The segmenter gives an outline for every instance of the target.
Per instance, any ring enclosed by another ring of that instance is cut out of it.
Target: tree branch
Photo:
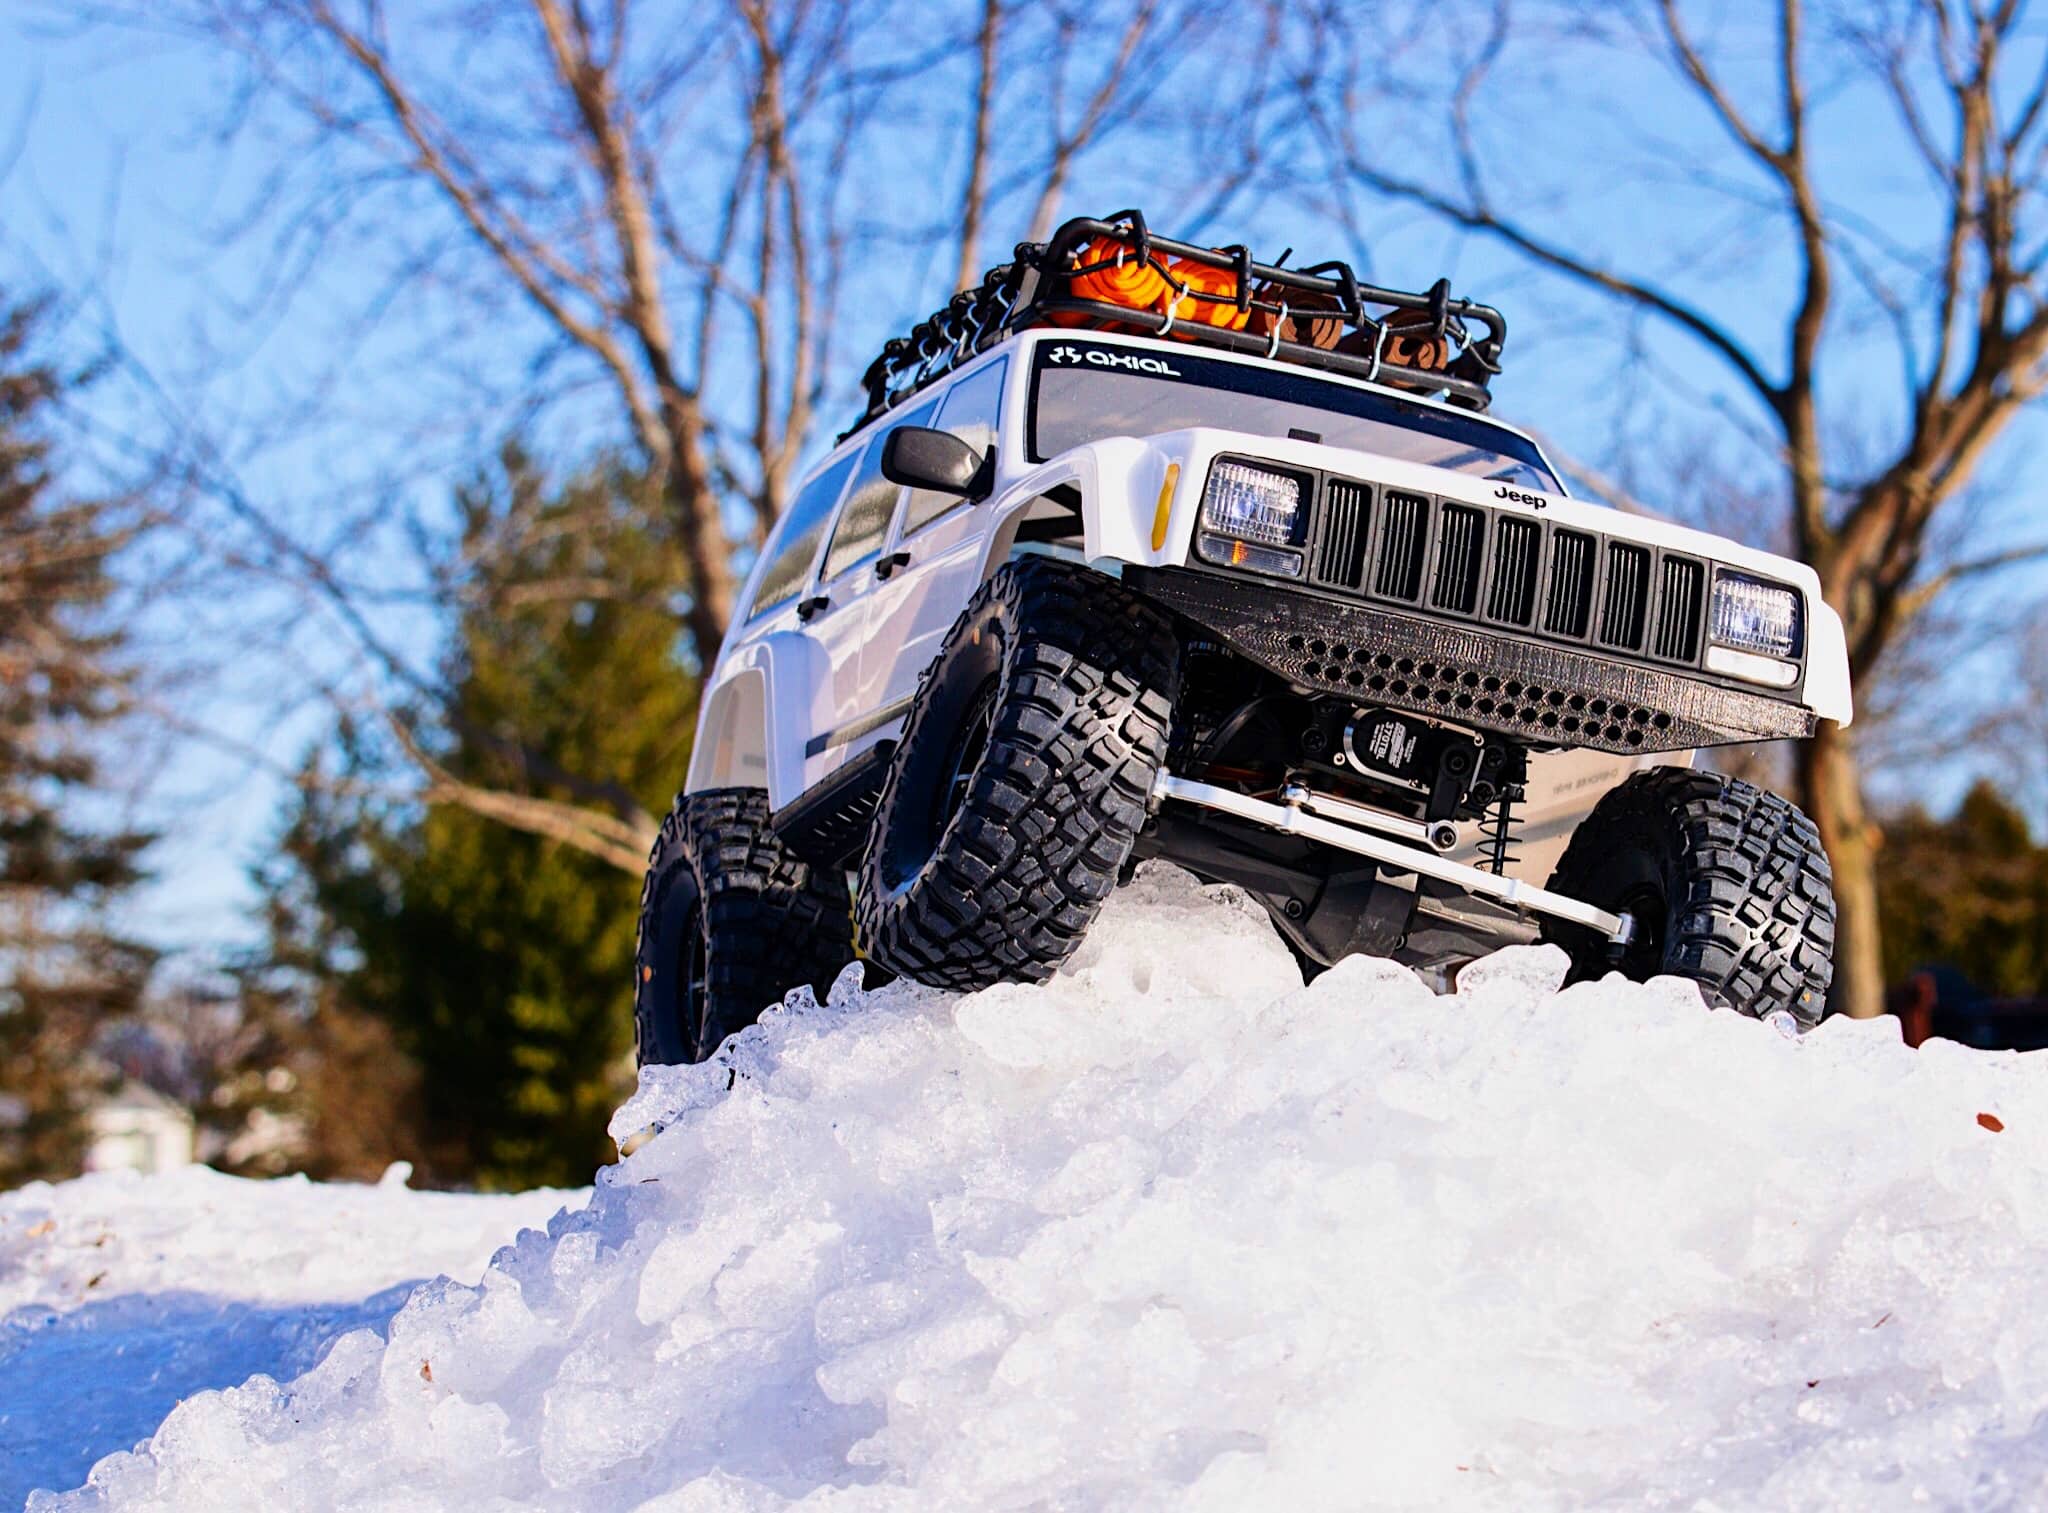
[[[481,787],[454,777],[428,754],[396,715],[389,715],[386,722],[411,761],[427,776],[421,797],[428,804],[449,804],[525,832],[560,842],[637,877],[643,873],[656,833],[655,825],[633,826],[599,813],[551,801]]]
[[[1646,282],[1606,269],[1567,251],[1481,204],[1467,205],[1454,202],[1426,184],[1389,174],[1346,152],[1346,170],[1359,182],[1380,193],[1418,205],[1458,225],[1510,245],[1536,261],[1590,287],[1618,297],[1669,320],[1696,337],[1725,360],[1774,411],[1782,392],[1732,333],[1695,306]]]

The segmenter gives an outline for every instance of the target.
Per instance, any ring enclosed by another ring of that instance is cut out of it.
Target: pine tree
[[[403,771],[371,732],[345,728],[305,780],[266,891],[296,922],[278,932],[281,953],[387,1023],[418,1068],[430,1177],[499,1186],[583,1182],[608,1153],[607,1113],[630,1083],[630,968],[639,880],[588,856],[452,805],[383,802],[363,797]],[[684,664],[674,598],[680,554],[649,518],[638,479],[602,468],[553,491],[521,452],[508,450],[491,476],[458,496],[464,527],[464,596],[444,679],[455,692],[449,728],[432,757],[455,780],[567,800],[556,773],[616,785],[659,814],[682,777],[694,722],[696,683]],[[519,753],[494,734],[517,732]]]
[[[1976,987],[1995,997],[2048,996],[2048,847],[2034,842],[2023,814],[1989,783],[1974,785],[1950,818],[1938,821],[1915,809],[1886,825],[1880,896],[1885,935],[1887,979],[1897,984],[1923,965],[1954,967]]]
[[[75,817],[98,777],[92,743],[123,711],[125,689],[117,638],[100,623],[111,586],[109,559],[124,539],[110,506],[63,497],[52,477],[46,417],[65,386],[56,369],[32,356],[40,307],[0,299],[0,1188],[31,1177],[75,1172],[82,1141],[81,1112],[97,1078],[89,1048],[106,1021],[132,1009],[148,970],[148,953],[109,934],[101,922],[107,901],[135,881],[144,835],[91,828]]]

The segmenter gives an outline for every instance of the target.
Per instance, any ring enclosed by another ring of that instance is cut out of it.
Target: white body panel
[[[907,551],[910,560],[880,580],[867,560],[827,585],[831,604],[804,622],[793,606],[818,592],[822,541],[798,598],[750,618],[762,571],[758,565],[740,599],[736,623],[708,680],[687,787],[766,786],[771,809],[780,809],[872,745],[899,732],[920,674],[971,594],[1010,554],[1017,523],[1047,492],[1064,486],[1080,496],[1087,561],[1111,574],[1128,565],[1177,566],[1189,562],[1203,487],[1213,457],[1227,453],[1336,472],[1497,509],[1540,511],[1552,521],[1704,557],[1797,589],[1804,601],[1807,657],[1803,702],[1818,715],[1846,725],[1853,714],[1841,626],[1810,567],[1666,521],[1414,462],[1296,439],[1205,428],[1094,441],[1036,465],[1026,460],[1023,442],[1033,354],[1037,345],[1074,339],[1057,330],[1022,333],[846,439],[810,475],[868,446],[930,397],[992,362],[1008,360],[990,494],[905,534],[906,490],[900,492],[881,558]],[[1602,793],[1640,766],[1690,761],[1690,752],[1626,758],[1589,750],[1533,755],[1518,873],[1541,879],[1579,817]],[[1089,332],[1090,345],[1124,346],[1171,362],[1174,343]],[[1155,547],[1155,516],[1169,467],[1180,466],[1164,532]],[[1205,349],[1203,359],[1260,364],[1261,360]],[[1317,373],[1318,379],[1372,389],[1358,380]],[[1405,403],[1429,403],[1399,391]]]

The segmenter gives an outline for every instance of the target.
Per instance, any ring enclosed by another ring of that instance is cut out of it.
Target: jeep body
[[[1584,974],[1678,972],[1719,1002],[1802,1029],[1821,1017],[1831,970],[1834,906],[1827,860],[1813,824],[1780,797],[1690,765],[1699,747],[1801,737],[1852,714],[1842,627],[1807,566],[1663,520],[1575,498],[1533,437],[1484,414],[1506,326],[1490,305],[1363,286],[1342,262],[1295,270],[1152,236],[1137,213],[1069,223],[885,349],[867,375],[868,411],[805,476],[759,554],[706,687],[687,783],[650,862],[634,985],[642,1060],[698,1059],[791,986],[822,987],[857,950],[916,980],[958,988],[1041,979],[1065,961],[1124,870],[1154,856],[1250,892],[1310,971],[1362,950],[1444,973],[1500,944],[1552,939]]]
[[[811,852],[847,861],[858,841],[864,789],[851,778],[899,733],[924,668],[967,599],[994,569],[1020,551],[1061,555],[1137,587],[1251,661],[1307,690],[1511,737],[1530,749],[1513,876],[1541,881],[1579,817],[1607,790],[1641,765],[1690,762],[1695,746],[1807,735],[1820,717],[1846,722],[1852,713],[1840,626],[1810,567],[1676,524],[1573,498],[1532,437],[1492,419],[1360,380],[1129,334],[1038,330],[1017,334],[849,436],[808,473],[746,583],[729,638],[708,680],[687,788],[764,787],[777,820],[831,831]],[[1228,559],[1202,521],[1206,481],[1220,460],[1289,472],[1307,485],[1296,575]],[[1709,666],[1711,585],[1725,575],[1786,588],[1797,594],[1803,643],[1759,680],[1743,656]],[[887,435],[901,425],[952,429],[987,457],[981,497],[950,498],[889,483],[880,470]],[[1485,822],[1467,817],[1452,855],[1476,859],[1485,845]],[[1405,523],[1370,505],[1392,498],[1413,517]],[[829,800],[846,787],[845,817]]]

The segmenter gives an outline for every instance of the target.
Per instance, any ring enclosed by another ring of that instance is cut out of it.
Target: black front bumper
[[[1536,745],[1585,747],[1627,754],[1810,736],[1818,717],[1800,703],[1684,674],[1473,627],[1449,624],[1246,576],[1181,568],[1126,568],[1124,582],[1283,678],[1313,690],[1352,697],[1362,704],[1415,711],[1467,726],[1497,731]]]

